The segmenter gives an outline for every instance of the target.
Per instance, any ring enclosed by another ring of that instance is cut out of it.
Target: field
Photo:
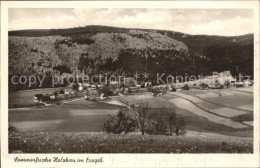
[[[186,91],[183,93],[190,95],[195,96],[201,99],[220,105],[230,107],[234,107],[239,108],[250,111],[253,111],[253,94],[248,92],[248,93],[230,89],[214,90],[195,90],[195,89],[191,91]],[[221,96],[218,95],[221,94]]]
[[[10,145],[9,152],[12,153],[253,153],[253,141],[249,138],[241,138],[208,134],[179,136],[170,136],[134,135],[118,135],[90,133],[69,133],[47,132],[27,132],[23,133],[13,133],[9,143]]]
[[[24,91],[14,92],[9,94],[8,99],[8,106],[11,107],[26,107],[35,106],[35,103],[33,101],[33,96],[37,94],[51,94],[55,92],[56,91],[58,91],[62,88],[45,88],[43,89],[37,89]]]
[[[253,112],[247,110],[235,109],[252,103],[252,94],[243,92],[223,90],[222,96],[217,95],[218,90],[202,90],[192,89],[188,91],[170,92],[160,96],[153,96],[149,93],[145,92],[124,96],[112,96],[111,99],[99,102],[89,101],[82,98],[77,98],[64,102],[59,105],[53,105],[45,107],[35,107],[9,108],[9,122],[19,130],[19,137],[25,142],[19,142],[22,146],[14,146],[9,150],[22,150],[23,152],[60,152],[57,147],[52,145],[53,141],[49,139],[52,143],[44,141],[44,135],[49,136],[58,141],[62,144],[61,151],[70,153],[72,152],[83,153],[88,152],[95,153],[102,152],[107,153],[120,151],[121,153],[134,151],[142,153],[155,152],[193,153],[208,152],[252,152],[253,130]],[[103,132],[103,124],[104,120],[108,114],[117,114],[120,108],[131,105],[140,103],[141,102],[147,102],[150,108],[149,113],[150,116],[159,117],[165,115],[166,108],[175,107],[176,113],[184,115],[187,133],[184,137],[153,136],[145,135],[143,141],[138,128],[132,135],[108,135]],[[81,139],[88,141],[83,149],[78,147],[72,149],[63,147],[69,143],[74,144],[74,141],[81,141]],[[47,149],[37,150],[38,143],[49,144]],[[160,144],[164,144],[158,148],[152,148],[152,144]],[[235,101],[228,105],[233,107],[225,107],[225,102],[231,101]],[[25,94],[20,94],[26,98],[31,97],[31,94]],[[182,142],[182,147],[176,146],[175,142]],[[33,143],[35,147],[30,147],[29,141]],[[193,149],[197,144],[197,147],[201,145],[200,149]],[[110,147],[117,143],[118,147]],[[133,147],[133,143],[137,143],[137,147]],[[125,147],[119,148],[123,143]],[[99,142],[100,137],[104,137]],[[68,141],[64,143],[64,138]],[[101,148],[100,144],[103,144],[103,148]],[[96,148],[90,147],[95,145]],[[106,145],[110,145],[109,149]]]
[[[238,122],[230,122],[233,118],[227,121],[227,125],[223,121],[228,119],[215,116],[207,112],[203,112],[203,116],[195,112],[201,109],[193,105],[188,108],[187,104],[183,106],[185,102],[192,105],[192,104],[171,94],[167,94],[159,97],[154,97],[149,94],[145,94],[143,95],[134,95],[113,97],[113,99],[102,102],[95,102],[84,100],[84,99],[67,102],[60,105],[57,105],[40,108],[33,107],[21,109],[9,109],[9,122],[20,130],[22,131],[35,130],[53,130],[61,132],[65,131],[68,132],[102,132],[103,121],[108,114],[116,114],[118,110],[123,107],[119,103],[115,103],[117,99],[118,101],[127,104],[137,104],[141,101],[149,103],[151,109],[150,111],[151,115],[163,112],[164,108],[173,107],[175,102],[177,107],[176,112],[183,115],[185,117],[186,125],[186,129],[189,130],[201,132],[209,132],[237,136],[251,137],[253,132],[251,127],[249,127]],[[234,121],[238,120],[237,116],[235,116]],[[54,124],[50,124],[51,120]],[[34,124],[34,128],[30,126]]]
[[[98,132],[102,131],[102,127],[104,118],[109,114],[116,114],[121,106],[104,103],[94,102],[81,99],[82,100],[73,101],[65,103],[61,105],[57,105],[40,108],[33,107],[28,109],[22,110],[17,110],[9,109],[9,122],[11,122],[13,126],[17,127],[20,131],[37,130],[50,130],[61,131],[84,132]],[[51,128],[49,125],[49,121],[52,121],[56,123]],[[33,121],[35,127],[31,127]],[[43,128],[47,129],[39,129],[38,127]],[[56,121],[59,120],[60,122]]]
[[[62,89],[64,89],[64,87],[59,87],[61,88],[47,88],[30,90],[14,92],[10,93],[8,97],[8,107],[11,108],[27,107],[31,107],[35,106],[35,102],[33,102],[33,99],[34,95],[38,94],[42,94],[44,95],[48,94],[50,95],[54,93],[55,91],[59,91]],[[63,100],[67,98],[76,97],[76,95],[68,95],[60,94],[62,95],[58,95],[57,99],[59,100]],[[83,93],[79,93],[78,96],[82,96],[85,94]]]

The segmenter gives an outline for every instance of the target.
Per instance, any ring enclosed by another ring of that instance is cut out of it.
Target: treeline
[[[103,32],[110,33],[118,32],[119,33],[125,33],[129,32],[130,29],[125,28],[121,28],[106,26],[98,26],[92,25],[94,26],[78,27],[74,28],[58,29],[42,29],[25,30],[9,31],[8,35],[11,36],[23,36],[32,37],[51,36],[58,36],[56,35],[63,36],[70,36],[74,34],[82,34],[89,33],[94,34]]]

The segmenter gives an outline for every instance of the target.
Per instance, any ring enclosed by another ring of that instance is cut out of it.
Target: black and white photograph
[[[8,8],[6,41],[5,46],[8,55],[1,55],[6,58],[5,65],[1,60],[1,65],[6,67],[5,79],[6,89],[3,89],[3,79],[1,90],[6,92],[5,101],[1,95],[1,102],[6,102],[7,111],[1,111],[6,133],[6,155],[14,156],[12,161],[17,163],[34,162],[43,163],[48,161],[67,163],[81,162],[77,159],[66,157],[72,154],[160,154],[174,156],[180,154],[248,154],[253,156],[258,149],[254,141],[259,136],[255,130],[259,129],[259,62],[259,47],[255,45],[260,33],[256,29],[256,8],[227,8],[213,7],[189,8],[157,7],[149,8],[144,5],[135,7],[101,6],[90,7],[82,6],[78,3],[79,7],[45,6]],[[82,162],[95,164],[101,164],[110,161],[99,155],[94,157],[85,157]],[[34,154],[37,158],[26,159],[18,157],[26,154]],[[63,154],[57,157],[45,158],[49,154]]]

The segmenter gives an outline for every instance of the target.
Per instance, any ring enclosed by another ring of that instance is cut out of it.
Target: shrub
[[[181,114],[180,114],[176,116],[176,120],[175,118],[173,125],[174,123],[174,131],[178,137],[179,134],[180,135],[184,135],[186,133],[185,124],[186,124],[184,118]]]
[[[42,102],[46,102],[51,100],[49,95],[47,94],[42,97]]]
[[[162,92],[161,93],[165,94],[167,90],[167,88],[163,86],[162,86],[158,89]]]
[[[224,87],[223,83],[222,85],[221,83],[219,86],[219,89],[223,89]]]
[[[181,88],[184,90],[189,90],[189,88],[188,84],[186,84]]]
[[[161,90],[161,89],[156,87],[154,88],[152,88],[152,92],[158,94],[164,92],[162,91]]]
[[[55,97],[58,96],[59,93],[56,91],[53,93]]]
[[[204,90],[202,89],[208,88],[208,84],[204,83],[201,83],[200,88],[200,89]]]
[[[230,88],[231,84],[229,80],[226,80],[224,84],[227,88]]]
[[[132,109],[133,115],[135,118],[137,122],[137,124],[142,134],[143,136],[145,132],[145,130],[149,120],[148,117],[148,112],[150,107],[148,103],[146,102],[141,102],[138,106],[134,106]]]
[[[152,92],[153,91],[153,87],[150,86],[147,88],[148,92]]]
[[[17,133],[18,131],[16,127],[15,127],[10,123],[9,122],[8,128],[8,132],[9,134],[13,133]]]
[[[77,92],[79,88],[79,84],[78,83],[74,83],[72,86],[73,90],[75,90]]]
[[[176,92],[176,89],[174,85],[171,85],[170,88],[171,91]]]
[[[161,120],[156,121],[152,121],[148,123],[146,128],[145,131],[147,133],[151,135],[167,135],[168,133],[167,125],[166,125],[164,121],[160,119]]]
[[[141,88],[145,88],[145,83],[143,83],[145,82],[141,83]]]
[[[65,92],[62,88],[59,92],[59,94],[65,94]]]
[[[107,115],[109,116],[105,119],[103,128],[104,130],[105,131],[109,133],[120,134],[124,132],[126,134],[134,131],[137,125],[137,124],[133,117],[127,113],[127,109],[125,107],[124,109],[120,109],[117,115]]]
[[[106,85],[104,86],[98,90],[99,94],[103,93],[105,97],[113,95],[113,93],[110,87],[108,86],[110,85]]]

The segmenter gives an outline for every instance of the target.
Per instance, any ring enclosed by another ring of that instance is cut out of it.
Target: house
[[[37,94],[33,97],[33,101],[36,102],[42,102],[43,94]]]
[[[144,83],[144,87],[147,87],[152,86],[152,82],[149,81]]]
[[[97,88],[97,86],[95,85],[91,85],[90,89],[92,90],[96,90]]]
[[[51,96],[50,94],[50,99],[53,100],[57,97],[53,94]]]
[[[64,94],[71,94],[75,93],[75,90],[69,88],[65,88],[67,89],[64,89]]]
[[[78,83],[79,85],[78,89],[79,91],[83,91],[83,84],[82,83]]]

